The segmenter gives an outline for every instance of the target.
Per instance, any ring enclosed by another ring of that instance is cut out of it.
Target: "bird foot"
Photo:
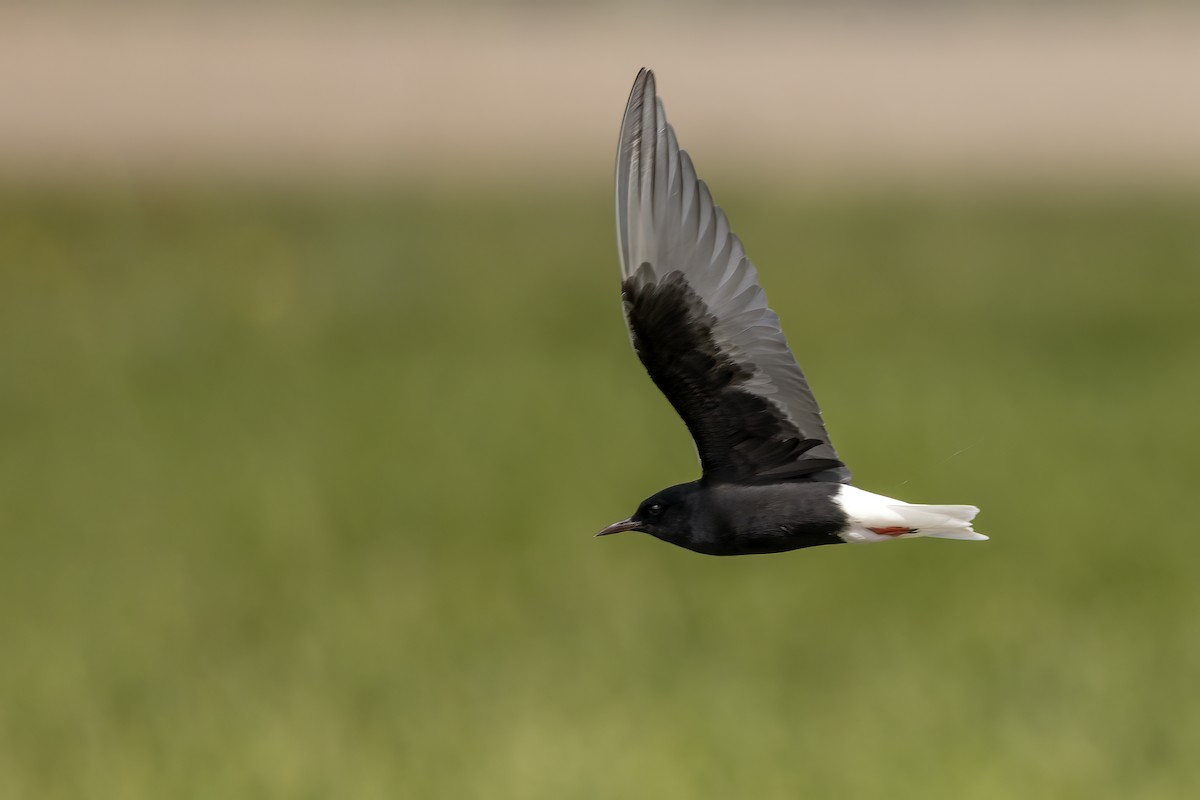
[[[913,533],[918,532],[914,529],[905,527],[873,527],[867,529],[878,535],[893,536],[909,533]]]

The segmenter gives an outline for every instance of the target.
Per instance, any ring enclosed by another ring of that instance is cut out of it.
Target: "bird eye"
[[[647,510],[647,514],[652,517],[657,516],[662,512],[662,506],[656,503],[651,505]]]

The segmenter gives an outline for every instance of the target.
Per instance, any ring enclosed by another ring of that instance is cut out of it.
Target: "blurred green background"
[[[655,490],[698,474],[688,435],[632,355],[620,315],[609,171],[624,89],[584,102],[606,124],[603,149],[577,151],[578,171],[467,178],[247,180],[238,170],[156,175],[154,165],[69,181],[21,170],[19,139],[0,139],[0,314],[0,798],[923,798],[1187,798],[1200,789],[1200,709],[1194,696],[1200,667],[1200,542],[1187,513],[1198,477],[1200,194],[1192,182],[1027,180],[1003,186],[964,174],[928,181],[805,180],[800,166],[735,174],[744,151],[704,151],[704,125],[682,126],[706,93],[682,71],[661,77],[677,125],[758,268],[858,486],[919,502],[977,503],[988,544],[922,541],[731,559],[702,557],[639,535],[591,538]],[[602,66],[622,88],[639,63]],[[48,128],[44,158],[70,165]],[[738,108],[783,101],[747,89]],[[400,162],[439,156],[399,150]]]
[[[618,308],[608,192],[453,199],[380,191],[323,193],[47,192],[2,197],[0,508],[0,698],[0,794],[6,797],[794,797],[1183,797],[1198,778],[1196,534],[1184,513],[1195,482],[1199,202],[1175,195],[1105,198],[937,194],[816,197],[721,187],[730,215],[748,243],[860,486],[917,500],[979,503],[990,543],[912,542],[737,559],[704,558],[637,535],[597,541],[589,535],[657,488],[696,475],[687,435],[629,351]]]

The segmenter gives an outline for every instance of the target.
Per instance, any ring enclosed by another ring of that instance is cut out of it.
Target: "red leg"
[[[892,536],[916,532],[915,529],[904,527],[882,527],[878,528],[869,528],[867,529],[879,535]]]

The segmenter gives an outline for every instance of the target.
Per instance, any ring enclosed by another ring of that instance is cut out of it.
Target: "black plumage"
[[[714,555],[770,553],[823,544],[925,535],[947,538],[985,538],[970,529],[973,506],[916,506],[849,487],[850,473],[830,442],[818,405],[787,344],[776,314],[768,307],[754,268],[685,152],[680,149],[656,93],[653,73],[642,69],[634,83],[621,128],[616,171],[617,236],[621,261],[623,306],[634,348],[653,381],[684,421],[695,442],[703,472],[700,480],[668,488],[644,501],[634,515],[601,531],[599,536],[635,529],[688,549]]]
[[[755,373],[753,363],[733,360],[714,339],[711,313],[679,272],[672,272],[658,284],[639,285],[631,279],[623,281],[623,297],[633,345],[650,376],[686,424],[695,441],[705,478],[710,482],[749,481],[766,474],[775,480],[799,478],[845,466],[836,458],[805,458],[807,452],[824,444],[821,439],[805,438],[794,422],[767,398],[741,388]]]
[[[811,546],[841,543],[838,533],[848,523],[847,515],[834,500],[839,484],[823,482],[782,482],[755,484],[714,483],[704,479],[667,488],[645,500],[631,518],[604,529],[597,536],[636,529],[665,541],[706,555],[736,555],[777,553]]]

